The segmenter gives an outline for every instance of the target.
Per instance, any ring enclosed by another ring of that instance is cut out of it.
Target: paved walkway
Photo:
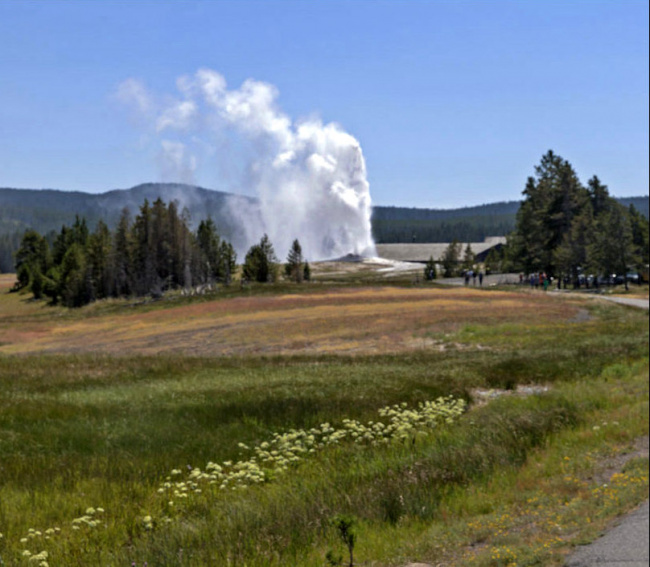
[[[519,279],[518,274],[492,274],[484,276],[482,287],[489,287],[498,285],[515,284],[519,284]],[[440,278],[434,281],[436,283],[450,285],[461,286],[465,285],[465,281],[463,277],[455,277],[453,278]],[[480,288],[478,276],[475,281],[471,277],[469,281],[468,287],[473,287]]]
[[[598,297],[614,302],[639,308],[648,310],[650,305],[650,301],[647,299],[642,299],[622,297],[618,297],[598,296]]]
[[[481,287],[477,277],[476,281],[470,278],[468,288],[492,287],[498,285],[519,284],[518,274],[496,274],[485,276]],[[643,309],[649,309],[649,300],[636,298],[622,297],[614,297],[598,293],[588,294],[582,294],[582,296],[603,299],[610,301]],[[458,286],[465,286],[465,278],[459,277],[454,278],[443,278],[436,280],[436,283]],[[550,286],[547,293],[559,293],[555,286]],[[529,289],[529,284],[523,284],[524,289]],[[563,289],[561,293],[573,293]]]
[[[602,537],[594,542],[577,550],[566,563],[564,567],[646,567],[650,566],[649,539],[649,505],[647,500],[641,507],[629,514],[615,527],[609,531]]]

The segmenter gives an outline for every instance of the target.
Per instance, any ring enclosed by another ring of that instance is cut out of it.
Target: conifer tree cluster
[[[521,269],[527,272],[543,272],[561,279],[568,279],[578,285],[580,275],[585,272],[603,275],[619,274],[625,277],[629,270],[639,270],[648,265],[648,220],[632,206],[626,208],[609,195],[608,188],[594,175],[588,182],[587,187],[582,185],[570,163],[549,150],[535,169],[535,177],[529,177],[523,194],[525,198],[517,214],[516,228],[509,240],[509,255]]]
[[[64,226],[51,242],[33,230],[26,231],[16,256],[17,289],[30,289],[36,298],[47,297],[54,303],[77,307],[101,298],[127,296],[160,296],[166,290],[218,282],[229,283],[236,266],[236,254],[231,244],[220,238],[212,219],[201,221],[195,234],[190,230],[188,214],[179,212],[175,202],[167,204],[159,198],[151,206],[146,199],[135,219],[131,221],[128,211],[124,210],[117,226],[112,233],[102,220],[91,234],[84,219],[77,217],[72,227]]]
[[[242,277],[244,281],[261,283],[274,282],[278,279],[280,265],[268,236],[264,234],[259,243],[252,246],[247,252],[242,269]],[[299,241],[295,239],[288,254],[284,269],[284,275],[286,280],[298,283],[311,280],[311,272],[308,262],[304,259]]]

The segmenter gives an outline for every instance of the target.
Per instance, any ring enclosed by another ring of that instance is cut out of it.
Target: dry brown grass
[[[72,353],[92,352],[116,354],[151,354],[172,352],[195,355],[318,353],[356,353],[401,352],[425,347],[427,343],[421,339],[427,334],[454,331],[459,324],[516,322],[531,319],[541,322],[572,319],[579,308],[564,301],[538,294],[525,294],[461,289],[364,287],[356,288],[327,289],[303,295],[282,295],[224,299],[148,311],[140,310],[83,318],[83,309],[71,315],[18,295],[2,293],[0,297],[0,353],[15,354],[63,352]]]

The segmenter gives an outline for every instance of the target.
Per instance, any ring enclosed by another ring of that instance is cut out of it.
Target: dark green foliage
[[[424,269],[424,276],[426,280],[433,280],[437,279],[437,267],[435,261],[431,255]]]
[[[583,211],[575,218],[566,234],[565,234],[561,243],[554,251],[553,259],[559,273],[570,275],[573,282],[577,281],[580,269],[588,265],[588,250],[592,243],[594,238],[594,223],[591,208],[586,206]]]
[[[133,278],[132,273],[133,267],[133,263],[132,259],[133,251],[131,227],[128,209],[124,209],[122,213],[113,238],[112,255],[111,259],[112,269],[112,289],[114,294],[118,296],[129,296],[132,292]]]
[[[111,266],[112,240],[112,236],[108,227],[103,221],[99,221],[95,230],[88,239],[87,256],[89,275],[93,286],[92,297],[96,299],[102,299],[110,296],[112,293],[113,280]]]
[[[16,289],[28,288],[32,284],[32,279],[36,273],[44,274],[51,264],[49,248],[46,240],[40,235],[32,230],[27,230],[24,235],[17,253],[15,266],[17,275]]]
[[[304,281],[310,281],[311,279],[311,269],[308,262],[306,261],[305,260],[303,271],[303,277]]]
[[[223,282],[227,285],[231,283],[232,275],[236,268],[236,264],[237,256],[233,246],[230,242],[223,240],[222,239],[220,247],[220,260],[221,266],[220,271]]]
[[[52,252],[47,240],[34,231],[28,231],[24,236],[17,256],[16,269],[18,277],[16,289],[30,289],[36,298],[47,296],[54,303],[60,302],[69,307],[78,307],[95,300],[110,297],[160,295],[169,289],[212,282],[218,278],[227,282],[235,268],[236,255],[231,244],[219,239],[214,223],[210,220],[201,223],[196,236],[189,229],[189,215],[185,212],[180,216],[175,203],[166,204],[159,198],[151,206],[146,199],[132,224],[127,209],[123,211],[113,235],[105,221],[99,221],[94,232],[90,235],[85,220],[77,217],[72,227],[64,226],[52,239]]]
[[[611,199],[607,187],[601,183],[598,177],[594,175],[588,182],[588,190],[591,203],[591,209],[595,217],[597,217],[602,213],[608,210],[611,206]]]
[[[289,279],[298,283],[302,282],[304,275],[303,260],[302,249],[298,239],[295,239],[289,252],[285,266],[285,276]]]
[[[149,293],[160,292],[160,286],[162,282],[158,281],[155,266],[156,257],[155,256],[151,208],[146,198],[140,209],[140,213],[135,220],[132,231],[132,240],[133,250],[132,259],[133,263],[134,289],[136,295],[145,295]]]
[[[464,253],[463,260],[463,268],[467,270],[472,269],[475,261],[475,256],[469,243],[467,243]]]
[[[453,239],[465,242],[471,241],[475,242],[482,241],[488,236],[506,235],[513,230],[516,211],[519,207],[519,202],[506,202],[456,209],[444,210],[395,207],[377,207],[373,209],[372,225],[373,237],[377,243],[438,242],[448,242]]]
[[[516,224],[516,218],[521,202],[514,201],[487,204],[478,206],[444,210],[378,206],[373,208],[372,225],[373,237],[377,243],[448,242],[455,239],[461,242],[480,242],[489,236],[505,236],[512,232]],[[647,220],[648,216],[648,196],[643,197],[618,198],[615,200],[627,207],[633,205]],[[601,183],[595,178],[597,184]]]
[[[246,255],[243,267],[243,277],[250,281],[255,281],[261,283],[274,282],[277,277],[277,259],[272,245],[266,233],[262,238],[259,244],[253,245],[249,250]]]
[[[220,238],[213,220],[209,218],[201,222],[197,231],[197,242],[200,252],[199,256],[200,270],[204,280],[210,282],[218,282],[230,283],[232,275],[236,267],[236,255],[234,249],[230,243]]]
[[[580,183],[570,163],[549,150],[542,158],[541,163],[535,169],[536,176],[528,179],[524,192],[525,198],[517,215],[516,232],[518,253],[527,272],[546,272],[550,274],[558,273],[554,255],[555,251],[562,243],[570,229],[573,219],[582,212],[589,203],[589,193]]]
[[[201,254],[201,262],[205,279],[214,280],[220,279],[221,275],[222,262],[220,257],[221,251],[220,238],[217,232],[216,227],[211,218],[200,222],[197,232],[197,241]]]
[[[596,223],[596,228],[593,239],[588,251],[592,260],[592,264],[598,267],[603,274],[621,274],[626,275],[631,268],[639,263],[639,258],[635,257],[635,250],[631,223],[626,209],[615,202],[610,208],[600,215]],[[624,283],[627,289],[627,278]]]
[[[60,287],[61,302],[68,307],[78,307],[88,303],[93,300],[92,285],[92,280],[88,277],[87,270],[87,258],[81,245],[75,242],[70,247],[67,251],[61,264]]]
[[[517,226],[509,241],[513,264],[528,272],[541,272],[572,280],[575,286],[580,286],[579,276],[588,270],[598,275],[625,274],[633,267],[640,268],[648,254],[647,231],[648,221],[632,207],[629,211],[609,195],[608,188],[594,175],[588,182],[588,188],[583,187],[569,162],[550,151],[542,157],[540,165],[535,168],[535,177],[529,177],[523,193],[525,198],[517,214]]]
[[[637,269],[643,266],[647,266],[650,262],[649,245],[649,225],[648,218],[644,216],[636,209],[634,205],[629,205],[629,217],[632,236],[633,255],[637,262]]]
[[[357,536],[354,528],[356,523],[355,519],[347,515],[337,515],[331,520],[332,525],[336,530],[339,538],[347,549],[349,556],[349,561],[348,566],[353,567],[354,563],[353,556],[354,547],[356,542]],[[334,565],[342,563],[342,556],[336,563],[330,563]],[[328,560],[331,562],[334,557],[328,553]]]
[[[444,277],[453,277],[458,273],[461,250],[461,243],[454,239],[448,246],[442,256],[441,261],[444,272]]]

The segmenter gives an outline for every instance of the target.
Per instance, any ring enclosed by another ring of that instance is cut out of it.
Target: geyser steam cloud
[[[224,180],[235,162],[242,177],[240,183],[255,191],[260,207],[242,206],[242,199],[234,199],[230,205],[231,213],[242,226],[245,234],[243,245],[247,248],[267,232],[282,260],[294,239],[299,237],[305,256],[311,260],[339,257],[348,254],[373,255],[375,251],[370,225],[371,203],[364,158],[358,141],[335,124],[324,124],[316,119],[294,122],[277,107],[278,91],[272,84],[248,79],[237,89],[229,90],[223,77],[215,71],[203,69],[191,77],[182,77],[177,80],[178,96],[159,102],[135,79],[126,80],[118,89],[118,97],[130,104],[153,125],[161,146],[160,158],[167,180],[188,181],[197,167],[196,153],[208,154]]]

